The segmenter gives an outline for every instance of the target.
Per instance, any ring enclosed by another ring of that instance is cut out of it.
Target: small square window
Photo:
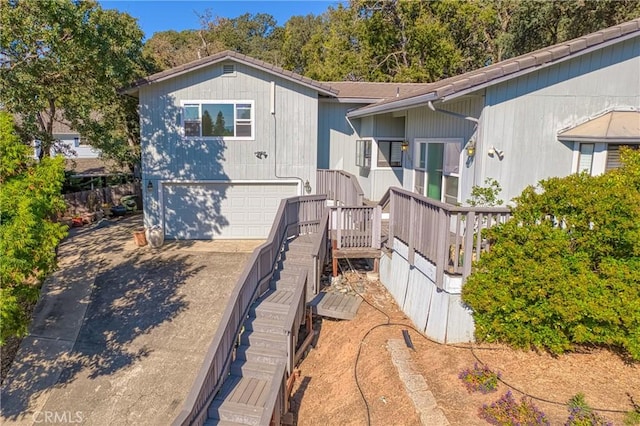
[[[402,167],[402,141],[378,141],[378,167]]]

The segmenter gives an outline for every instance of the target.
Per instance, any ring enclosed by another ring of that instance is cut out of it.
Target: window
[[[402,149],[403,141],[378,141],[378,156],[377,167],[402,167]]]
[[[459,169],[462,141],[437,141],[431,142],[416,141],[416,161],[414,173],[414,191],[420,194],[436,200],[455,205],[459,204],[458,198],[459,174]]]
[[[183,104],[183,115],[184,133],[186,137],[221,137],[227,139],[252,139],[254,134],[253,101],[208,101],[206,102],[188,102]]]
[[[364,168],[371,168],[371,148],[372,140],[356,140],[356,166]]]
[[[592,172],[593,156],[595,144],[581,144],[580,146],[578,166],[578,173],[586,172],[591,175]]]
[[[609,144],[607,147],[607,156],[605,170],[607,171],[621,167],[620,156],[620,147],[625,146],[631,149],[636,149],[636,150],[640,149],[640,144],[617,145]],[[581,147],[586,144],[582,144],[581,146]]]

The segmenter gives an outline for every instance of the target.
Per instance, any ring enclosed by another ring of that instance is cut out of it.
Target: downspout
[[[459,118],[474,122],[477,126],[479,123],[479,119],[450,111],[444,110],[436,109],[432,102],[433,101],[428,101],[427,104],[428,106],[432,111],[450,115]]]
[[[296,176],[279,176],[277,169],[277,157],[278,159],[277,150],[277,122],[275,104],[275,96],[276,88],[275,81],[271,81],[270,96],[270,112],[273,118],[274,130],[273,132],[274,136],[274,174],[277,179],[296,179],[300,181],[300,195],[304,195],[305,189],[308,185],[308,180],[305,186],[305,181],[300,177]]]

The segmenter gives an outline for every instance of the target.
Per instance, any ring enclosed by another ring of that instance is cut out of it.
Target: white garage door
[[[263,239],[267,237],[281,200],[285,198],[297,195],[297,184],[293,183],[168,183],[163,185],[163,202],[165,234],[167,238],[184,239]]]

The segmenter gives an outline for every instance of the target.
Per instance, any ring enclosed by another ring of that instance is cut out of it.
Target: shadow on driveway
[[[125,401],[133,396],[141,398],[155,390],[153,381],[165,374],[162,370],[194,365],[199,367],[198,359],[193,360],[193,353],[204,352],[215,330],[215,311],[209,311],[211,319],[202,332],[186,332],[192,320],[183,315],[192,304],[196,305],[195,315],[201,316],[203,309],[221,309],[245,262],[235,262],[222,281],[223,289],[210,285],[212,257],[221,254],[180,252],[133,247],[132,230],[141,226],[138,216],[80,232],[70,237],[60,248],[60,269],[47,280],[33,318],[30,334],[24,339],[2,390],[2,420],[31,424],[42,411],[82,410],[85,424],[138,424],[139,413],[114,414],[109,422],[103,413],[99,416],[105,423],[90,414],[103,412],[108,401]],[[154,377],[137,391],[135,386],[144,374]],[[187,393],[172,401],[163,401],[175,410]],[[140,362],[152,356],[156,355],[151,365]],[[191,380],[175,385],[188,388]],[[195,377],[196,369],[187,373],[188,378]],[[213,307],[199,300],[208,298]]]

